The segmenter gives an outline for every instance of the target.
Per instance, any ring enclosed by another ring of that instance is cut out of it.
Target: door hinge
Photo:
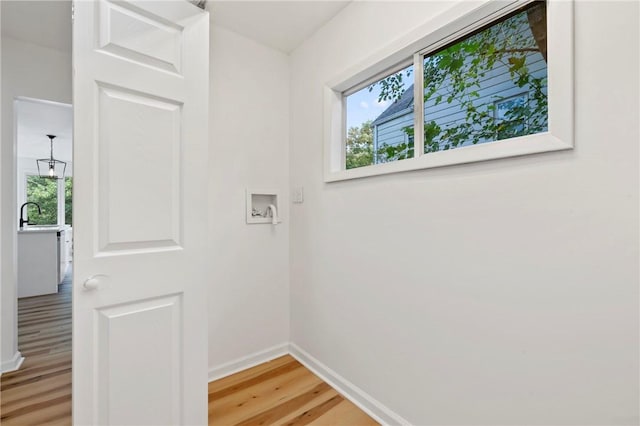
[[[72,2],[71,5],[71,16],[73,22],[75,19],[75,2]]]

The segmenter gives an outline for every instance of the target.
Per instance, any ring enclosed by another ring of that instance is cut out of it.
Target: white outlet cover
[[[304,191],[303,187],[295,187],[293,191],[292,202],[298,204],[302,204],[304,201]]]

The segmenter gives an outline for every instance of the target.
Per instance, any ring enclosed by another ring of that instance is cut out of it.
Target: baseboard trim
[[[378,401],[358,387],[347,380],[312,356],[297,345],[291,343],[289,346],[289,353],[306,367],[335,389],[341,394],[377,421],[383,425],[410,425],[410,422],[400,416]]]
[[[209,382],[219,379],[255,366],[272,360],[278,357],[285,355],[289,353],[289,343],[283,343],[272,347],[237,359],[217,366],[209,370],[208,379]]]
[[[355,385],[350,382],[322,363],[300,347],[292,343],[283,343],[220,365],[209,370],[209,382],[222,378],[272,360],[283,355],[289,354],[345,397],[369,415],[375,420],[383,425],[411,425],[408,421],[397,414]]]
[[[25,358],[21,355],[20,351],[16,351],[14,355],[10,360],[2,362],[0,366],[0,373],[6,373],[18,370],[21,366]]]

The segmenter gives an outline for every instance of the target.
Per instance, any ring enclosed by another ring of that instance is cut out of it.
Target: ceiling
[[[46,134],[52,134],[57,136],[53,144],[54,158],[64,161],[72,161],[72,130],[73,114],[72,107],[68,105],[45,101],[19,100],[16,103],[17,127],[17,156],[29,158],[49,158],[50,144]]]
[[[51,1],[9,0],[1,0],[2,20],[1,25],[2,35],[30,42],[42,46],[69,52],[71,51],[72,28],[71,11],[71,2],[60,0]]]
[[[328,0],[294,0],[282,1],[260,0],[209,0],[208,8],[211,12],[215,24],[230,30],[288,54],[349,4],[351,0],[346,1]],[[2,0],[2,34],[14,38],[47,47],[70,52],[72,31],[71,12],[71,2],[62,0],[33,1],[29,0]]]
[[[233,0],[209,0],[208,9],[213,13],[213,23],[285,53],[289,53],[348,5],[351,1],[335,1],[331,0],[317,1],[296,0],[284,1],[271,1],[267,0],[257,1]]]
[[[209,0],[208,8],[212,13],[215,24],[288,54],[349,4],[351,0],[344,1],[324,0],[296,0],[282,1],[260,0]],[[72,31],[71,2],[67,0],[46,0],[42,1],[20,0],[1,0],[2,18],[1,27],[3,35],[47,47],[70,52]],[[58,135],[54,143],[54,157],[64,161],[72,161],[72,107],[67,105],[23,100],[18,102],[18,157],[43,158],[49,155],[47,134]]]

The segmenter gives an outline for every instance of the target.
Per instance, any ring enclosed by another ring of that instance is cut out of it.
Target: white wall
[[[238,359],[288,342],[289,332],[289,226],[288,207],[289,85],[288,56],[216,26],[213,12],[214,24],[211,29],[210,178],[209,209],[211,213],[209,257],[211,261],[209,304],[209,363],[213,376],[223,374]],[[245,224],[245,187],[273,188],[278,191],[283,222],[275,227],[269,224]]]
[[[1,48],[2,64],[2,128],[0,149],[1,189],[2,196],[0,214],[1,267],[0,274],[2,290],[1,359],[3,363],[16,355],[17,347],[16,324],[17,319],[16,302],[16,231],[18,227],[16,213],[16,169],[14,155],[13,100],[21,96],[67,103],[71,103],[71,57],[68,53],[38,46],[2,36]]]
[[[2,205],[2,196],[0,195],[0,375],[6,367],[6,364],[3,365],[4,357],[4,346],[2,337],[4,330],[4,320],[2,319],[4,310],[4,305],[3,288],[2,283],[4,279],[4,269],[3,265],[5,257],[4,254],[4,244],[2,244],[2,239],[3,235],[1,229],[4,222],[3,220]],[[1,36],[0,37],[0,166],[3,165],[2,145],[3,123],[3,102],[2,93],[3,95],[2,84],[2,61]],[[3,177],[3,173],[0,172],[0,193],[1,195],[5,185],[5,178]],[[2,7],[0,7],[0,34],[1,34],[2,24]],[[13,315],[9,320],[11,323],[15,323]]]
[[[354,2],[291,55],[291,185],[305,187],[305,204],[291,206],[291,341],[413,424],[609,424],[637,424],[639,407],[638,174],[639,165],[638,134],[638,4],[634,2],[577,2],[575,16],[576,51],[576,146],[575,150],[326,184],[322,181],[322,85],[382,46],[434,16],[446,3]]]
[[[637,3],[580,3],[576,13],[576,149],[572,151],[329,184],[322,183],[322,84],[444,8],[445,2],[355,2],[292,54],[291,58],[223,29],[212,27],[210,176],[208,201],[211,214],[209,364],[213,371],[237,359],[291,340],[414,424],[620,424],[637,422],[638,402],[638,56]],[[14,179],[12,98],[26,96],[70,103],[70,55],[3,38],[2,51],[1,238],[2,272],[2,361],[15,353],[15,232]],[[244,190],[246,186],[273,187],[280,190],[283,225],[245,225]],[[305,204],[289,207],[289,186],[305,186]]]
[[[213,26],[211,33],[211,171],[210,194],[202,200],[209,203],[211,211],[210,338],[209,363],[212,370],[243,357],[288,342],[289,332],[289,222],[288,213],[289,77],[287,56],[223,29]],[[12,100],[16,95],[71,103],[71,68],[70,55],[3,37],[2,54],[3,63],[2,98],[3,123],[13,123]],[[8,186],[3,188],[2,211],[2,360],[10,359],[17,349],[16,335],[15,272],[11,266],[14,255],[13,234],[5,232],[18,226],[14,203],[8,195],[15,194],[17,171],[13,163],[13,126],[3,126],[2,141],[2,183]],[[279,192],[283,223],[274,228],[270,225],[246,225],[245,220],[245,190],[246,186],[273,188]]]

